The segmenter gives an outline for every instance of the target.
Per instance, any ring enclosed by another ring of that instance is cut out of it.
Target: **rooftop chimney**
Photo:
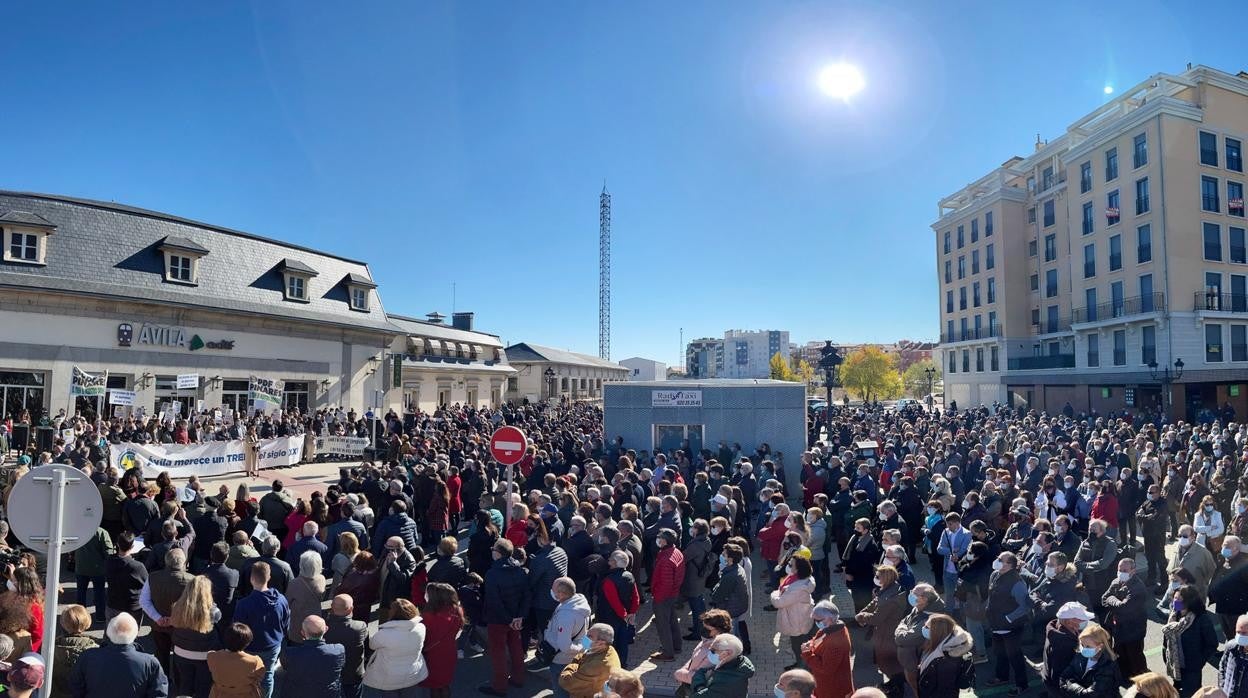
[[[426,317],[429,322],[436,324],[441,324],[445,318],[445,316],[435,311],[427,314]]]
[[[473,331],[473,326],[474,312],[454,312],[452,318],[452,326],[457,329],[468,331]]]

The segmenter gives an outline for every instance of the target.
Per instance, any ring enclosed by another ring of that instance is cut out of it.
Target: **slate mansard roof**
[[[124,205],[45,194],[0,191],[0,226],[55,227],[47,239],[46,266],[0,261],[0,288],[53,291],[125,300],[132,300],[270,316],[392,333],[396,330],[388,321],[366,263],[243,232]],[[164,248],[196,252],[206,250],[198,263],[197,284],[186,285],[165,281]],[[313,269],[317,275],[309,284],[308,303],[284,301],[283,269]],[[351,310],[348,282],[371,288],[368,312]]]

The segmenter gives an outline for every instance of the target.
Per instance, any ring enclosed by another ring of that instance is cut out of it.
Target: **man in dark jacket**
[[[327,628],[324,637],[324,642],[342,645],[345,650],[345,663],[341,670],[342,698],[359,698],[364,672],[364,651],[368,638],[367,623],[352,619],[354,601],[349,595],[341,594],[333,598],[331,603],[330,614],[326,620]]]
[[[290,623],[290,607],[284,596],[268,586],[270,566],[263,562],[256,562],[251,566],[250,583],[254,591],[237,602],[234,613],[234,621],[249,626],[254,636],[246,651],[260,658],[265,665],[265,674],[261,682],[261,696],[271,696],[274,679],[274,666]]]
[[[369,534],[364,524],[354,519],[355,505],[348,500],[344,499],[339,506],[341,514],[340,520],[328,527],[326,531],[326,544],[328,549],[325,555],[325,565],[328,569],[334,557],[339,551],[339,538],[342,533],[351,532],[356,536],[360,550],[370,550],[371,546]]]
[[[86,651],[78,659],[70,673],[69,685],[74,696],[84,698],[165,698],[168,694],[168,680],[158,661],[153,655],[140,651],[134,644],[138,634],[138,622],[128,613],[120,613],[109,622],[106,633],[109,643]]]
[[[1209,588],[1209,601],[1218,615],[1225,636],[1232,639],[1235,634],[1235,627],[1239,616],[1248,612],[1248,556],[1239,537],[1227,535],[1223,540],[1221,553],[1219,557],[1220,565]]]
[[[590,586],[593,576],[587,565],[587,558],[594,553],[594,543],[586,528],[585,520],[580,516],[573,516],[570,521],[568,533],[561,545],[569,562],[568,576],[576,582],[578,593],[586,593],[590,591]]]
[[[1046,626],[1042,664],[1033,666],[1040,675],[1049,695],[1062,695],[1059,688],[1062,674],[1066,668],[1078,654],[1079,644],[1078,637],[1082,627],[1096,618],[1079,602],[1069,602],[1059,609],[1055,619]]]
[[[250,593],[252,589],[250,582],[252,567],[259,562],[263,562],[268,565],[269,571],[268,586],[285,595],[288,583],[296,576],[289,564],[278,556],[280,552],[280,543],[275,536],[269,536],[260,543],[260,557],[248,558],[239,569],[239,585],[236,594],[236,599],[241,599]]]
[[[1112,636],[1122,674],[1128,677],[1146,673],[1148,669],[1144,654],[1144,643],[1147,627],[1148,606],[1153,599],[1138,573],[1135,558],[1124,558],[1117,564],[1117,574],[1100,601],[1107,611],[1106,628]]]
[[[399,500],[392,503],[389,508],[390,513],[379,521],[372,540],[374,556],[382,557],[388,538],[397,536],[401,539],[406,550],[414,550],[418,543],[418,528],[416,522],[407,515],[408,509],[405,501]]]
[[[492,550],[493,564],[486,574],[483,618],[487,626],[492,676],[491,681],[479,686],[479,691],[488,695],[505,696],[509,684],[520,688],[525,682],[525,652],[521,642],[521,629],[530,607],[530,591],[527,571],[512,557],[514,548],[510,541],[504,538],[495,542]]]
[[[107,596],[107,607],[106,616],[110,619],[123,612],[136,616],[142,610],[139,601],[141,591],[148,579],[147,568],[130,554],[135,542],[135,535],[127,530],[118,535],[116,554],[108,558],[105,564],[105,572]]]
[[[1148,571],[1146,584],[1151,589],[1160,588],[1168,578],[1166,571],[1167,563],[1164,550],[1169,517],[1169,504],[1156,484],[1148,486],[1147,495],[1137,511],[1136,517],[1139,521]]]
[[[342,694],[342,675],[346,657],[345,648],[339,644],[330,644],[323,640],[328,628],[325,620],[315,614],[303,619],[301,628],[304,639],[300,644],[288,644],[280,653],[280,664],[282,671],[280,695],[285,696],[324,696],[328,698],[340,698]]]
[[[994,570],[989,578],[986,622],[993,634],[992,648],[995,659],[995,678],[988,685],[1000,685],[1008,682],[1011,669],[1014,674],[1015,685],[1021,692],[1027,689],[1028,681],[1021,646],[1022,629],[1030,609],[1026,586],[1018,572],[1019,561],[1016,555],[1009,552],[1001,552],[993,563]]]
[[[457,589],[468,582],[468,568],[463,559],[457,555],[458,547],[458,541],[453,537],[447,536],[439,542],[436,556],[428,566],[427,583],[439,582],[448,584]]]
[[[409,598],[411,594],[411,579],[417,568],[417,563],[411,552],[405,547],[403,539],[397,536],[391,536],[384,544],[385,554],[381,561],[382,568],[379,595],[381,623],[389,620],[390,606],[394,599],[401,598]]]
[[[191,521],[195,537],[192,549],[192,570],[196,572],[202,571],[210,560],[212,547],[219,542],[228,541],[227,536],[229,528],[229,510],[223,507],[218,507],[206,511]]]
[[[294,567],[298,566],[300,559],[304,552],[312,551],[318,554],[322,560],[322,567],[327,566],[326,555],[328,547],[318,539],[319,527],[315,521],[305,521],[294,543],[288,551],[286,557],[287,563]]]
[[[261,498],[259,502],[259,517],[264,520],[270,532],[284,540],[288,532],[285,522],[287,516],[294,510],[296,503],[285,490],[282,480],[274,480],[272,484],[272,490]]]
[[[552,596],[550,591],[554,581],[567,575],[568,567],[568,559],[565,551],[547,537],[543,537],[539,529],[537,540],[539,548],[528,560],[530,594],[531,598],[530,611],[524,626],[522,640],[523,646],[527,647],[533,635],[542,635],[558,603]]]
[[[684,640],[695,641],[701,637],[701,624],[700,617],[706,608],[707,581],[717,562],[712,552],[708,535],[709,527],[706,520],[698,519],[692,523],[690,539],[682,551],[685,564],[685,572],[681,587],[681,594],[689,604],[692,627],[689,634],[683,637]]]
[[[166,553],[164,568],[151,573],[140,594],[140,604],[151,621],[153,630],[151,638],[155,647],[155,654],[163,669],[170,665],[173,645],[172,633],[173,629],[169,621],[172,614],[174,604],[195,578],[186,571],[186,553],[180,548],[173,548]]]

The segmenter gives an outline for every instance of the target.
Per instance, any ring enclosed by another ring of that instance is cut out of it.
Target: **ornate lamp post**
[[[1164,397],[1165,408],[1169,408],[1173,407],[1172,396],[1170,390],[1170,385],[1174,382],[1180,380],[1183,373],[1184,363],[1181,358],[1176,358],[1173,364],[1174,369],[1173,374],[1170,366],[1166,366],[1159,371],[1159,365],[1155,359],[1148,364],[1151,378],[1161,384]]]
[[[552,368],[548,366],[543,373],[543,374],[547,381],[548,387],[548,398],[554,399],[555,395],[555,373]]]
[[[933,408],[932,396],[932,392],[936,371],[934,367],[929,367],[923,370],[927,381],[927,394],[925,400],[929,411]]]
[[[830,410],[832,404],[832,392],[836,379],[836,369],[842,363],[842,359],[837,349],[832,344],[829,339],[821,349],[821,358],[819,362],[819,368],[823,371],[825,380],[825,385],[827,396],[827,405]]]

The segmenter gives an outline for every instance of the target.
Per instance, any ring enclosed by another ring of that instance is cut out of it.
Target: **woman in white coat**
[[[1196,543],[1205,546],[1215,558],[1220,555],[1222,540],[1225,533],[1225,527],[1222,513],[1217,510],[1216,503],[1212,495],[1206,495],[1201,502],[1201,507],[1194,516],[1193,527],[1197,534]]]
[[[390,620],[380,626],[369,642],[373,652],[365,670],[362,693],[363,698],[416,698],[421,690],[416,687],[429,675],[422,653],[425,637],[425,629],[419,618],[419,612],[410,601],[400,598],[392,602]]]
[[[786,575],[781,581],[777,590],[771,593],[770,599],[777,612],[776,627],[780,634],[788,637],[795,660],[793,664],[787,666],[785,670],[802,667],[801,646],[810,637],[813,620],[811,615],[814,605],[812,596],[815,586],[812,576],[813,570],[809,559],[795,554],[790,560],[786,569]]]

